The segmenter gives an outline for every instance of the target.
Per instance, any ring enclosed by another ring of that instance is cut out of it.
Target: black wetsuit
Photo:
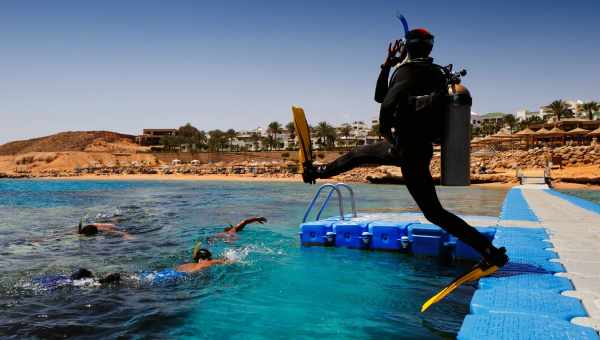
[[[433,142],[441,139],[442,127],[443,103],[438,102],[417,112],[411,106],[408,97],[427,95],[440,90],[447,91],[445,78],[439,67],[432,63],[432,59],[428,58],[404,64],[397,68],[392,77],[388,87],[389,68],[382,69],[376,87],[375,100],[381,104],[380,117],[380,131],[385,140],[377,143],[363,146],[340,157],[320,169],[318,178],[328,178],[366,164],[391,165],[400,167],[408,190],[427,219],[476,249],[488,259],[494,249],[487,238],[460,218],[444,209],[437,196],[429,167],[433,152]],[[396,130],[392,135],[392,127]]]

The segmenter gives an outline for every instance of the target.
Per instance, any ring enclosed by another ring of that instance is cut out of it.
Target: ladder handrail
[[[335,190],[331,189],[322,204],[315,218],[317,219],[315,220],[319,220],[322,213],[325,209],[327,206],[330,199],[334,192],[336,192]],[[341,192],[340,190],[338,196],[342,193]],[[338,189],[339,191],[339,188]]]
[[[348,185],[344,183],[338,183],[334,186],[338,187],[342,187],[345,188],[349,191],[350,195],[352,211],[352,215],[353,217],[357,217],[356,205],[355,201],[355,197],[353,189]]]
[[[323,185],[318,189],[313,198],[309,204],[305,212],[302,222],[305,223],[315,203],[323,189],[327,188],[331,189],[327,199],[324,201],[323,205],[319,211],[323,211],[326,204],[334,191],[337,192],[339,207],[340,217],[343,221],[344,216],[341,191],[333,184],[328,183]]]

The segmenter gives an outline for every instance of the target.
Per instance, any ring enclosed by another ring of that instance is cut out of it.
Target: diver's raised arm
[[[406,56],[406,50],[402,41],[397,39],[393,44],[393,46],[391,42],[388,47],[388,54],[384,62],[381,66],[381,70],[377,81],[375,93],[375,101],[382,104],[388,91],[389,76],[391,68],[404,60]],[[399,53],[399,57],[395,56]]]

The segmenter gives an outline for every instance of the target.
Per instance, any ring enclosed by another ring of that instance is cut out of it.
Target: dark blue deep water
[[[423,315],[419,313],[420,304],[462,269],[439,264],[435,259],[417,258],[398,254],[339,249],[301,248],[298,241],[298,225],[304,210],[316,187],[295,183],[271,183],[156,181],[22,181],[0,180],[0,337],[23,337],[60,338],[70,336],[96,338],[135,337],[178,338],[182,337],[219,338],[452,338],[458,330],[466,313],[472,289],[467,286]],[[213,254],[236,260],[234,264],[211,268],[184,281],[159,285],[131,284],[109,287],[66,287],[46,291],[31,284],[33,279],[50,275],[68,274],[80,267],[88,268],[98,275],[115,272],[132,274],[169,268],[189,260],[193,243],[221,230],[223,226],[252,215],[263,215],[270,220],[266,225],[250,225],[235,242],[213,244]],[[497,215],[506,191],[472,188],[437,188],[445,206],[455,212],[473,215]],[[359,211],[417,211],[404,186],[355,185]],[[90,220],[115,220],[121,228],[136,238],[130,241],[110,236],[80,237],[73,232],[81,217]]]

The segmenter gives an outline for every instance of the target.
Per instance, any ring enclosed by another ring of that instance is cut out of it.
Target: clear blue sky
[[[484,113],[492,111],[512,112],[521,108],[535,109],[555,99],[600,99],[600,1],[318,1],[61,1],[2,0],[0,6],[0,143],[68,130],[112,130],[137,134],[145,127],[177,127],[188,121],[201,129],[252,128],[276,120],[286,124],[290,119],[292,103],[305,106],[311,122],[325,120],[335,123],[353,120],[367,120],[377,115],[378,107],[372,98],[375,81],[389,40],[402,36],[401,24],[393,17],[397,9],[405,14],[411,27],[428,27],[437,38],[433,54],[439,64],[453,63],[470,71],[465,80],[474,97],[473,111]]]

